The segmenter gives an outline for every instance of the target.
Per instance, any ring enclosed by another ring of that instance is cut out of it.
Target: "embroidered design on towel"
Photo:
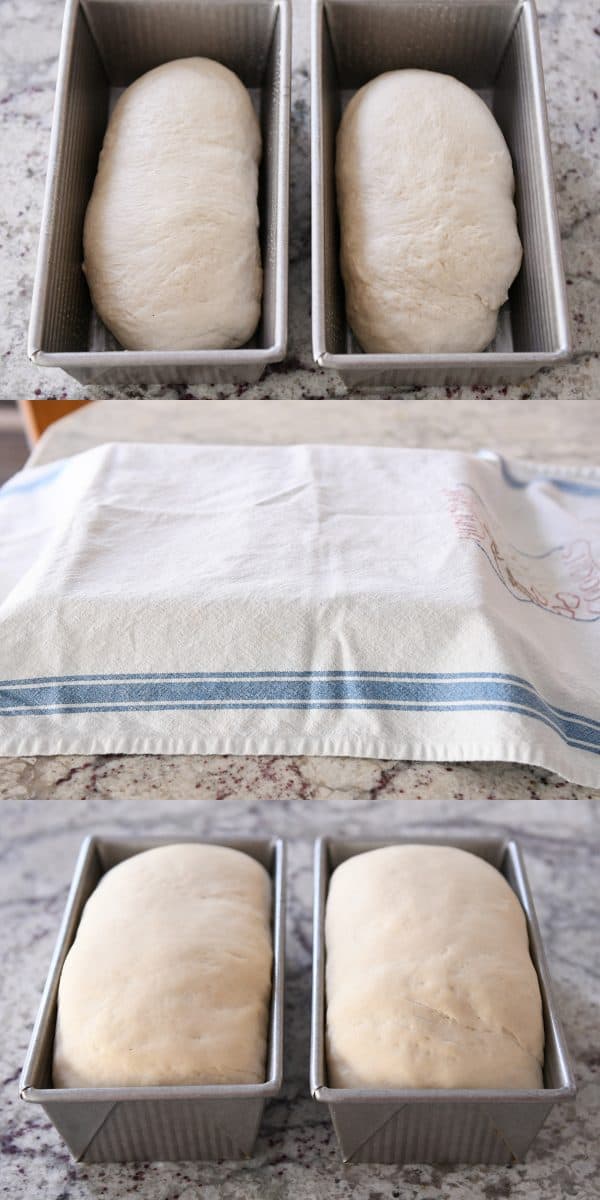
[[[446,491],[450,513],[461,539],[473,541],[482,551],[499,579],[516,600],[532,604],[547,612],[576,621],[593,622],[600,619],[600,564],[595,561],[590,541],[583,537],[575,538],[562,545],[554,546],[540,555],[533,555],[521,550],[493,531],[489,511],[479,494],[467,483]]]

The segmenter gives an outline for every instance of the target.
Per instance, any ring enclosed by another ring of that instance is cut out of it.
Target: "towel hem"
[[[570,750],[568,763],[559,752],[550,752],[542,747],[511,743],[501,743],[491,747],[481,743],[435,746],[425,743],[405,741],[393,744],[372,739],[355,741],[307,737],[277,739],[272,737],[182,738],[147,736],[135,738],[79,737],[75,739],[59,739],[50,743],[47,738],[7,739],[0,750],[0,758],[15,757],[99,756],[110,755],[277,757],[333,757],[431,763],[504,763],[546,770],[577,786],[595,789],[600,787],[600,772],[592,767],[588,770],[583,762],[575,771]]]

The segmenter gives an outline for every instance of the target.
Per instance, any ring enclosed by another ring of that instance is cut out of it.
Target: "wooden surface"
[[[50,425],[90,403],[87,399],[70,400],[66,399],[25,399],[18,401],[28,442],[31,447],[37,442],[42,434]]]

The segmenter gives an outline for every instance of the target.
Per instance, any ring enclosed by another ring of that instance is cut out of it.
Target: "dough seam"
[[[468,1031],[498,1037],[505,1036],[515,1043],[524,1054],[538,1062],[540,1061],[536,1055],[525,1047],[514,1033],[503,1025],[495,1029],[489,1027],[482,1023],[473,1025],[463,1022],[452,1016],[423,1002],[406,997],[409,1004],[425,1009],[459,1028]]]

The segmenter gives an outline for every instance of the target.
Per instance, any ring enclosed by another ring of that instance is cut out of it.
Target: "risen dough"
[[[406,353],[482,351],[494,337],[498,312],[522,261],[513,200],[514,182],[510,154],[494,117],[476,93],[452,77],[422,70],[401,70],[381,75],[356,92],[343,116],[337,139],[337,193],[341,230],[341,268],[345,286],[348,321],[365,351]]]
[[[259,125],[247,90],[233,72],[208,58],[190,58],[167,63],[143,75],[121,95],[108,126],[84,226],[84,267],[96,311],[124,348],[146,350],[180,350],[232,348],[248,342],[259,320],[262,280],[258,234],[258,169],[261,142]]]
[[[156,848],[127,859],[104,875],[85,906],[74,942],[64,963],[59,990],[53,1073],[55,1087],[238,1083],[256,1083],[264,1080],[271,979],[270,880],[264,868],[246,854],[213,845],[181,844]]]
[[[339,1087],[399,1088],[456,1087],[535,1088],[542,1086],[544,1032],[539,984],[529,955],[526,922],[520,903],[501,873],[477,856],[454,848],[403,844],[353,856],[334,871],[330,883],[326,914],[327,1055],[330,1086]]]

